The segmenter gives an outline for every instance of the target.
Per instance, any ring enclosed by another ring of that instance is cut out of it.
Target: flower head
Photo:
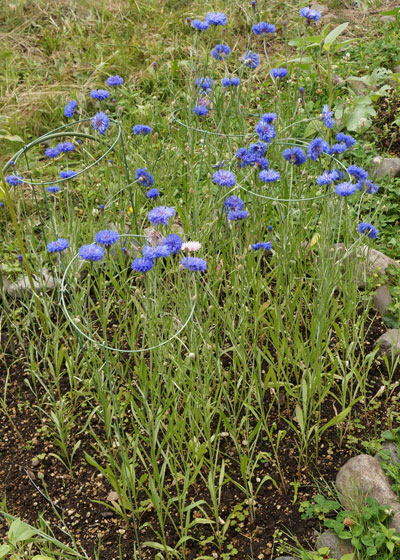
[[[321,15],[319,11],[311,9],[307,7],[303,8],[301,8],[299,12],[300,16],[306,18],[308,22],[313,21],[318,22],[321,17]]]
[[[77,174],[77,172],[76,171],[68,170],[63,170],[65,171],[61,171],[59,175],[61,179],[67,179],[75,177]]]
[[[232,221],[236,221],[243,220],[247,218],[249,214],[249,212],[245,210],[230,210],[227,215],[228,220]]]
[[[154,208],[150,211],[148,216],[149,220],[152,224],[159,224],[168,225],[169,221],[176,213],[173,207],[160,206]]]
[[[118,75],[114,75],[116,76],[111,76],[106,80],[107,85],[112,86],[119,86],[123,84],[124,82],[123,78]]]
[[[149,199],[151,199],[159,197],[159,190],[156,188],[152,188],[147,191],[146,196]]]
[[[103,230],[95,234],[95,242],[101,245],[108,247],[114,244],[118,241],[119,237],[119,236],[118,232],[113,231],[109,230]]]
[[[94,129],[98,131],[101,136],[105,133],[109,126],[109,119],[107,115],[103,112],[98,112],[92,119],[92,125]]]
[[[151,187],[154,183],[154,179],[153,175],[148,172],[146,168],[138,168],[135,173],[135,180],[141,184],[146,187]]]
[[[220,12],[217,13],[213,12],[208,12],[205,18],[206,22],[210,25],[215,25],[225,26],[227,21],[226,15],[224,13]]]
[[[219,170],[213,173],[213,182],[219,185],[219,186],[230,187],[234,186],[236,183],[236,177],[234,173],[230,171],[226,170]]]
[[[272,124],[276,119],[277,121],[277,114],[273,112],[269,112],[262,115],[261,119],[269,124]]]
[[[370,180],[366,180],[365,183],[363,180],[363,186],[367,187],[366,188],[366,192],[369,194],[374,194],[379,190],[379,186],[375,184]]]
[[[200,243],[195,241],[193,241],[189,242],[183,243],[181,249],[186,252],[196,252],[200,250],[201,249],[201,245]]]
[[[356,178],[360,181],[365,181],[368,177],[368,172],[364,170],[356,165],[350,165],[347,169],[347,171],[350,175],[355,177]]]
[[[45,152],[46,157],[51,158],[55,158],[59,156],[60,154],[59,150],[56,148],[50,147],[46,149]]]
[[[71,142],[63,142],[58,144],[56,149],[60,152],[66,153],[71,152],[75,150],[75,145]]]
[[[135,125],[132,130],[135,135],[147,135],[151,133],[152,132],[152,128],[150,126],[146,125]]]
[[[60,238],[59,237],[56,241],[48,243],[47,246],[47,250],[52,253],[61,252],[65,250],[69,247],[69,243],[66,239]]]
[[[64,108],[64,116],[67,118],[71,118],[73,117],[77,106],[77,102],[74,100],[72,100],[68,102]]]
[[[209,26],[209,23],[206,21],[202,21],[199,19],[195,19],[191,22],[191,26],[199,32],[208,30]]]
[[[195,83],[196,87],[203,90],[207,93],[209,93],[210,92],[213,85],[213,80],[209,77],[201,77],[195,79]]]
[[[272,248],[272,242],[270,241],[268,242],[259,242],[251,245],[253,250],[261,250],[270,251]]]
[[[272,182],[278,181],[280,178],[280,174],[278,171],[274,171],[272,168],[267,170],[262,170],[259,174],[259,179],[262,181],[267,183]]]
[[[78,250],[79,257],[83,260],[89,261],[93,262],[102,260],[104,256],[104,248],[94,243],[91,244],[84,245]]]
[[[61,190],[59,186],[57,185],[50,185],[46,187],[46,189],[47,191],[54,194],[59,192]]]
[[[298,147],[292,147],[294,148],[289,148],[284,150],[282,155],[290,164],[294,165],[299,166],[305,163],[307,159],[306,155],[302,149]]]
[[[367,235],[368,237],[372,239],[376,239],[378,237],[379,231],[371,224],[364,222],[363,222],[358,225],[357,230],[359,233]]]
[[[108,98],[109,98],[110,94],[107,90],[97,89],[99,90],[92,90],[90,94],[90,95],[93,99],[100,100],[104,100]]]
[[[134,270],[138,272],[145,273],[149,271],[154,267],[154,263],[153,259],[149,258],[137,258],[132,262],[131,267]]]
[[[324,185],[328,185],[337,180],[340,178],[339,171],[335,170],[330,171],[326,170],[317,179],[317,184],[321,186]]]
[[[281,79],[287,76],[288,74],[288,70],[285,68],[272,68],[270,72],[270,74],[273,78],[277,79]]]
[[[171,254],[175,254],[179,252],[182,248],[183,242],[180,236],[176,234],[170,234],[162,241],[162,245],[167,247],[168,249]]]
[[[307,153],[310,159],[314,161],[318,159],[322,153],[330,153],[330,147],[328,143],[320,137],[318,137],[311,141],[307,149]]]
[[[209,111],[208,107],[207,107],[203,105],[198,105],[193,108],[193,112],[197,115],[199,116],[203,116],[207,115]]]
[[[335,192],[340,196],[349,196],[355,193],[358,189],[357,184],[356,184],[349,182],[345,182],[338,184],[335,188]]]
[[[265,120],[261,119],[256,125],[255,127],[255,131],[258,135],[260,139],[268,143],[272,141],[273,137],[274,139],[276,135],[276,130],[272,124],[270,124]]]
[[[274,33],[276,29],[275,25],[264,22],[260,22],[260,23],[253,25],[252,29],[254,34],[256,35],[260,35],[265,34]]]
[[[218,44],[212,51],[211,53],[213,57],[217,60],[222,60],[226,59],[229,55],[231,51],[230,47],[227,45],[222,44]]]
[[[206,261],[200,258],[192,257],[183,257],[181,263],[182,267],[189,270],[194,271],[206,271],[207,269],[207,265]]]
[[[226,77],[222,79],[222,86],[225,87],[235,87],[239,86],[240,82],[240,80],[238,77],[234,77],[230,78]]]
[[[347,148],[350,148],[355,145],[356,141],[352,136],[339,132],[338,134],[337,132],[336,138],[337,142],[343,142],[346,144]]]
[[[250,51],[248,51],[244,56],[243,54],[242,60],[246,66],[252,69],[256,69],[259,65],[260,63],[258,54],[254,52]]]
[[[227,210],[242,210],[244,207],[244,202],[240,197],[234,196],[230,196],[225,200],[224,205]]]
[[[335,125],[335,121],[332,117],[333,113],[334,112],[329,110],[329,105],[324,105],[321,115],[322,120],[323,118],[323,123],[325,127],[329,129],[331,128]]]
[[[332,145],[330,150],[331,152],[331,154],[339,154],[343,153],[347,150],[347,146],[346,143],[342,142],[338,143],[336,143]]]

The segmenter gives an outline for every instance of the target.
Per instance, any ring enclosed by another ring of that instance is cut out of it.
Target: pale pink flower
[[[202,245],[198,242],[194,241],[190,242],[188,242],[183,244],[181,248],[183,250],[187,252],[196,252],[200,250],[201,246]]]

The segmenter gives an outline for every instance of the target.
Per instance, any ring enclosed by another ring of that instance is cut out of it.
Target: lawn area
[[[281,557],[303,560],[400,559],[400,216],[400,34],[400,9],[394,1],[329,0],[316,4],[259,0],[57,0],[53,2],[16,0],[0,5],[0,159],[2,170],[0,178],[0,560],[151,560],[261,560]]]

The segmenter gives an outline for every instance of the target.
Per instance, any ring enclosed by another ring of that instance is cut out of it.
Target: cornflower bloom
[[[349,182],[345,182],[338,184],[335,188],[335,192],[340,196],[349,196],[355,193],[358,189],[357,184],[356,184]]]
[[[287,76],[288,74],[288,70],[285,68],[273,68],[272,70],[271,68],[270,74],[273,78],[277,79],[281,79]]]
[[[219,185],[219,186],[230,187],[234,186],[236,183],[236,177],[234,173],[230,171],[226,170],[220,170],[213,173],[213,182]]]
[[[181,249],[183,244],[183,241],[179,235],[175,234],[170,234],[162,241],[162,245],[167,247],[170,253],[174,254],[178,253]]]
[[[321,115],[322,120],[323,118],[323,123],[325,127],[329,129],[333,127],[335,125],[335,121],[332,117],[334,111],[330,111],[328,105],[324,105]]]
[[[56,149],[60,152],[66,153],[71,152],[75,150],[75,145],[71,142],[63,142],[58,144]]]
[[[306,155],[302,149],[298,147],[292,147],[294,148],[289,148],[284,150],[282,154],[285,160],[286,159],[290,164],[294,165],[299,166],[305,163],[307,159]]]
[[[149,199],[151,199],[159,197],[159,190],[156,188],[152,188],[147,191],[146,196]]]
[[[248,51],[244,56],[243,54],[242,60],[246,66],[252,69],[256,69],[259,65],[260,63],[258,54],[252,51]]]
[[[347,148],[350,148],[355,145],[356,141],[352,136],[339,132],[338,134],[337,132],[336,138],[337,142],[343,142],[346,144]]]
[[[65,250],[69,247],[69,243],[66,239],[60,238],[59,237],[56,241],[48,243],[47,246],[47,250],[52,253],[61,252]]]
[[[113,231],[109,230],[103,230],[95,234],[95,242],[99,244],[104,246],[109,247],[117,242],[119,238],[119,236],[118,232]]]
[[[123,78],[118,75],[114,75],[116,76],[111,76],[106,80],[107,85],[112,86],[119,86],[123,84],[124,82]]]
[[[207,115],[209,111],[208,107],[207,107],[203,105],[198,105],[193,108],[193,112],[197,115],[199,116],[203,116]]]
[[[149,258],[138,258],[133,261],[130,268],[138,272],[145,273],[149,271],[154,267],[154,263],[153,259]]]
[[[135,125],[132,130],[135,135],[147,135],[151,133],[152,132],[152,128],[150,126],[146,125]]]
[[[261,23],[254,24],[252,28],[254,34],[256,35],[260,35],[265,34],[274,33],[276,29],[275,25],[269,23],[263,22],[259,22]]]
[[[200,258],[192,257],[183,257],[181,263],[182,267],[189,270],[194,271],[206,271],[207,269],[207,265],[206,261]]]
[[[259,242],[251,245],[252,249],[255,250],[261,250],[270,251],[272,248],[272,242],[270,241],[268,242]]]
[[[234,77],[230,78],[226,77],[222,79],[222,86],[225,87],[235,87],[239,86],[240,82],[240,80],[238,77]]]
[[[73,117],[77,106],[77,102],[74,100],[70,100],[66,105],[64,109],[64,116],[67,118],[71,118]]]
[[[97,89],[99,90],[92,90],[90,94],[90,95],[93,99],[100,100],[100,101],[105,100],[109,98],[110,94],[107,90]]]
[[[213,12],[208,12],[205,18],[205,21],[210,25],[215,25],[225,26],[227,21],[226,15],[224,13],[220,12],[217,13]]]
[[[213,80],[209,77],[201,77],[195,79],[195,84],[198,88],[203,90],[207,93],[209,93],[210,92],[213,85]]]
[[[94,129],[94,130],[98,131],[100,135],[103,135],[109,127],[109,119],[107,115],[103,112],[98,112],[92,119],[92,125]]]
[[[149,213],[148,218],[151,224],[159,224],[168,225],[169,221],[176,213],[174,208],[172,207],[159,206],[152,209]]]
[[[191,22],[191,26],[199,32],[208,30],[209,26],[209,25],[206,21],[202,21],[199,19],[195,19]]]
[[[57,185],[50,185],[46,187],[46,189],[47,191],[54,194],[59,192],[61,190],[59,186]]]
[[[68,170],[63,170],[65,171],[61,171],[59,175],[61,179],[69,179],[74,177],[78,174],[77,173],[76,171]]]
[[[272,182],[278,181],[280,178],[280,174],[278,171],[274,171],[271,167],[271,169],[261,171],[259,174],[259,179],[262,181],[267,183]]]
[[[59,150],[56,148],[50,147],[46,149],[45,152],[46,157],[51,158],[55,158],[59,156],[60,154]]]
[[[227,215],[228,220],[232,221],[236,221],[243,220],[247,218],[249,214],[248,211],[244,210],[230,210]]]
[[[230,47],[227,45],[222,44],[218,44],[212,51],[211,53],[213,57],[217,60],[222,60],[226,59],[229,55],[231,51]]]
[[[308,23],[312,21],[318,22],[321,17],[321,15],[319,11],[310,9],[311,8],[306,7],[299,9],[299,12],[300,16],[306,18]]]
[[[244,202],[240,197],[234,196],[230,196],[224,201],[224,205],[226,210],[242,210],[244,207]]]
[[[135,173],[135,180],[143,185],[143,186],[148,187],[152,186],[154,183],[154,179],[153,175],[148,172],[146,168],[138,168]]]
[[[89,261],[93,262],[102,260],[104,256],[104,249],[100,246],[93,243],[91,244],[84,245],[78,250],[79,257],[83,260]]]
[[[320,137],[318,137],[311,141],[307,149],[307,153],[310,159],[314,161],[318,159],[322,153],[330,153],[330,147],[328,143]]]
[[[358,225],[357,230],[358,232],[367,236],[372,239],[376,239],[378,237],[379,231],[371,224],[364,222],[362,222]]]

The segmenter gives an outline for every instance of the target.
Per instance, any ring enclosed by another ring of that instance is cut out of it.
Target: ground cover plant
[[[373,293],[364,263],[353,260],[358,249],[379,247],[389,201],[395,206],[394,186],[374,179],[365,168],[372,158],[374,104],[387,94],[383,83],[375,98],[343,100],[343,86],[333,78],[348,49],[358,48],[347,21],[322,21],[319,12],[294,2],[288,13],[260,1],[229,6],[133,3],[126,12],[118,5],[80,8],[88,19],[89,37],[72,7],[66,4],[37,41],[55,65],[50,72],[66,87],[54,96],[44,86],[42,105],[25,129],[12,105],[1,136],[7,150],[2,175],[0,225],[4,242],[1,248],[2,445],[3,535],[0,557],[42,558],[265,558],[290,550],[289,531],[307,548],[317,523],[310,514],[303,519],[297,503],[312,497],[323,479],[333,480],[339,464],[396,420],[398,362],[380,358],[373,342],[386,330],[384,321],[372,308]],[[4,50],[7,71],[4,89],[19,97],[19,78],[33,81],[44,69],[33,51],[31,73],[24,79],[20,55],[6,43]],[[77,69],[75,90],[61,78],[69,61],[57,55],[65,34],[71,42],[69,53],[87,52],[87,64],[95,70],[85,79]],[[2,17],[25,32],[42,21],[32,7],[17,3],[4,9]],[[369,508],[387,532],[386,540],[367,534],[362,544],[385,554],[398,537],[389,531],[390,514],[370,503]],[[154,31],[163,16],[175,40]],[[399,320],[396,298],[385,321]],[[143,67],[140,83],[128,78],[136,67]],[[390,244],[392,257],[399,258],[397,241]],[[149,43],[139,42],[150,25]],[[114,8],[124,21],[114,26]],[[132,28],[132,18],[137,17],[142,27]]]

